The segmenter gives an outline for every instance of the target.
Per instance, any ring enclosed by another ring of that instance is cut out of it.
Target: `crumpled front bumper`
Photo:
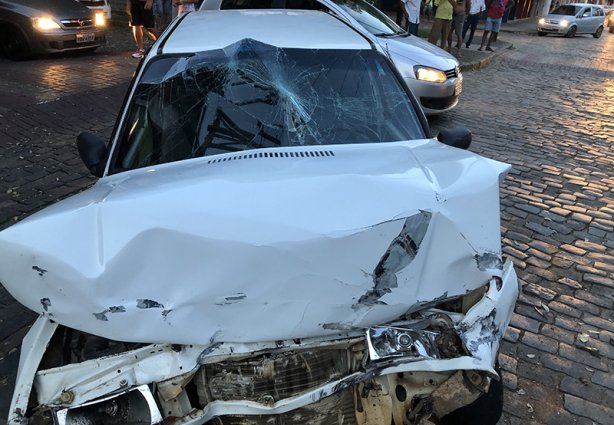
[[[260,353],[270,353],[344,345],[348,346],[359,341],[370,344],[364,334],[350,332],[342,338],[334,337],[297,341],[279,341],[268,343],[238,344],[218,343],[206,346],[149,345],[124,353],[45,370],[37,370],[46,348],[58,325],[42,315],[35,323],[23,341],[15,392],[11,404],[8,425],[24,424],[32,384],[36,386],[37,401],[39,405],[51,409],[57,424],[71,424],[66,419],[73,412],[83,412],[84,407],[118,397],[136,397],[143,406],[142,423],[159,423],[163,416],[155,403],[151,385],[155,383],[157,394],[171,400],[204,364],[212,364],[236,356],[248,357]],[[464,314],[450,313],[457,334],[466,350],[464,354],[454,358],[434,358],[428,354],[415,356],[400,355],[375,359],[373,355],[366,356],[360,369],[347,375],[283,399],[258,402],[247,400],[215,400],[203,406],[191,406],[190,413],[176,419],[175,423],[202,424],[215,417],[227,415],[267,415],[282,414],[317,402],[327,397],[376,377],[413,372],[434,373],[438,372],[477,371],[493,377],[498,376],[494,368],[500,341],[510,320],[519,290],[517,277],[509,260],[504,266],[500,277],[493,277],[485,288],[484,295]],[[420,313],[426,316],[443,312],[435,308],[428,308]]]

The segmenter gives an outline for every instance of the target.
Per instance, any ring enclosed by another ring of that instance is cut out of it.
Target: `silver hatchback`
[[[561,34],[568,38],[573,37],[577,34],[592,34],[594,38],[599,38],[603,32],[605,17],[604,9],[600,6],[590,4],[575,3],[559,6],[546,16],[538,20],[537,28],[539,36],[544,36],[548,34]]]

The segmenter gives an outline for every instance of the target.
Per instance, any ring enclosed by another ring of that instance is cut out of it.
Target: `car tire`
[[[16,28],[10,26],[0,29],[0,50],[4,56],[11,60],[24,60],[30,57],[31,53],[30,48],[26,39],[21,32]]]
[[[601,37],[603,31],[603,27],[600,26],[593,35],[593,37],[597,39]]]
[[[541,36],[546,36],[547,34],[546,32],[538,31],[538,35]]]
[[[577,31],[577,27],[576,26],[572,26],[565,35],[566,38],[571,38],[575,37]]]

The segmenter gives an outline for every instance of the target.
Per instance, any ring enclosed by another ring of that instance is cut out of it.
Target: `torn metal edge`
[[[49,343],[59,324],[51,321],[46,315],[41,315],[36,320],[22,341],[18,372],[17,373],[15,388],[11,402],[9,412],[8,425],[21,425],[26,423],[24,416],[27,409],[29,399],[37,370]]]

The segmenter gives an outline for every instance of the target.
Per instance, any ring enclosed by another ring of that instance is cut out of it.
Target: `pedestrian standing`
[[[414,35],[418,36],[418,30],[420,19],[420,8],[421,0],[402,0],[404,5],[404,12],[406,19],[407,24],[406,29],[408,33]]]
[[[550,13],[559,7],[560,3],[557,0],[553,6],[551,6]]]
[[[396,3],[396,16],[395,23],[401,27],[403,26],[404,7],[403,0],[398,0]]]
[[[487,17],[485,25],[485,29],[483,34],[479,51],[483,50],[486,43],[486,51],[493,51],[491,44],[495,41],[501,25],[503,15],[506,13],[504,12],[515,5],[514,0],[490,0],[487,4]]]
[[[452,23],[448,37],[448,46],[451,51],[453,33],[455,33],[457,40],[455,48],[456,50],[456,54],[459,58],[461,56],[462,34],[462,30],[465,18],[470,8],[471,4],[471,0],[456,0],[453,10],[453,16]]]
[[[197,2],[197,0],[175,0],[175,5],[177,6],[178,10],[178,16],[180,16],[186,13],[195,11],[195,7]]]
[[[448,36],[450,31],[453,13],[454,0],[434,0],[434,4],[437,9],[435,14],[435,18],[428,39],[429,42],[436,45],[439,38],[441,38],[441,48],[447,51],[448,47],[446,45],[448,40]]]
[[[156,32],[159,36],[166,28],[170,22],[172,17],[172,0],[154,0],[153,7],[153,12],[155,20],[156,28]]]
[[[133,35],[137,49],[132,55],[133,58],[142,58],[145,52],[143,42],[145,30],[154,42],[157,38],[155,30],[155,23],[153,13],[153,0],[130,0],[130,24],[133,31]]]
[[[481,13],[485,10],[485,0],[472,0],[468,15],[465,21],[463,28],[462,34],[462,38],[464,41],[468,30],[470,30],[469,37],[465,43],[466,47],[469,48],[472,43],[475,31],[477,27]]]
[[[431,20],[433,19],[434,11],[434,6],[433,1],[435,0],[427,0],[425,1],[424,14],[424,18],[427,20]]]

